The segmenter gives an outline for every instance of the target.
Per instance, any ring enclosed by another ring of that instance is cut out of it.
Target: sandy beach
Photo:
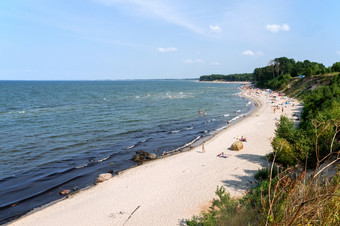
[[[283,103],[287,100],[280,96],[276,95],[276,102],[264,91],[245,89],[242,96],[253,99],[258,107],[254,112],[228,128],[222,131],[204,143],[205,152],[202,152],[202,145],[195,147],[189,151],[148,162],[138,167],[132,168],[123,172],[109,180],[85,190],[69,196],[68,198],[29,214],[11,223],[10,225],[183,225],[185,220],[207,208],[214,197],[217,186],[224,186],[233,197],[242,196],[247,189],[255,183],[253,176],[259,168],[267,165],[265,155],[271,151],[270,139],[274,136],[275,124],[282,114],[292,117],[293,112],[298,112],[301,107],[296,101],[289,104],[279,105],[281,108],[273,112],[273,106]],[[231,144],[243,135],[247,140],[242,151],[233,151],[229,149]],[[223,151],[228,158],[216,157]],[[283,111],[281,106],[285,106]]]

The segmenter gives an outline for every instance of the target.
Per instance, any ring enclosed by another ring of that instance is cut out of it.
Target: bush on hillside
[[[280,120],[276,125],[275,135],[278,137],[285,139],[291,142],[295,140],[294,131],[294,122],[286,117],[286,116],[281,115]]]
[[[290,143],[285,139],[284,138],[276,137],[274,139],[272,143],[273,149],[274,150],[273,153],[269,154],[269,159],[273,161],[275,156],[275,162],[279,163],[286,167],[289,166],[294,166],[297,162],[298,159],[294,150]]]

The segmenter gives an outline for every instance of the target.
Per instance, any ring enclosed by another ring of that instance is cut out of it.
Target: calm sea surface
[[[155,153],[160,156],[164,152],[187,146],[197,139],[209,136],[225,126],[228,120],[234,120],[236,110],[239,115],[248,113],[253,104],[237,95],[240,84],[201,83],[187,80],[149,80],[147,81],[21,81],[0,81],[0,223],[10,220],[34,208],[60,198],[59,192],[64,189],[77,190],[92,184],[98,174],[110,171],[120,171],[135,165],[131,158],[138,149]],[[199,109],[204,109],[204,113],[200,114]]]

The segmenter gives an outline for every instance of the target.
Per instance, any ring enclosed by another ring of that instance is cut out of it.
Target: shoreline
[[[271,115],[269,134],[265,129],[264,134],[259,134],[256,125],[260,126],[266,123],[268,113],[272,114],[269,104],[263,98],[249,95],[244,90],[241,95],[252,100],[257,107],[245,118],[241,119],[217,133],[210,139],[205,141],[205,154],[201,150],[201,144],[187,151],[178,152],[182,155],[173,154],[155,161],[149,161],[138,167],[133,167],[123,171],[118,175],[107,181],[95,186],[84,189],[65,198],[46,205],[32,211],[16,220],[9,223],[15,225],[34,225],[38,223],[42,225],[69,225],[76,224],[87,225],[96,224],[105,225],[109,224],[122,225],[137,206],[138,209],[125,225],[173,225],[179,224],[183,219],[190,218],[193,214],[197,214],[211,201],[215,194],[216,186],[221,185],[225,186],[232,196],[239,196],[250,186],[253,174],[266,162],[262,157],[271,150],[269,139],[274,133],[276,119]],[[227,149],[235,139],[231,136],[240,136],[245,135],[248,139],[243,150],[239,152],[231,151]],[[230,155],[225,159],[215,157],[221,150]],[[255,152],[248,147],[250,145],[257,146]],[[256,139],[256,135],[261,137],[261,142]],[[83,203],[95,206],[91,208]],[[250,129],[248,124],[253,124]],[[254,131],[247,135],[250,131]]]
[[[76,193],[86,190],[92,187],[96,177],[102,173],[111,172],[115,176],[119,173],[121,173],[135,167],[139,166],[138,163],[133,163],[127,167],[115,170],[112,170],[111,166],[109,170],[102,170],[97,172],[93,174],[93,178],[89,180],[87,184],[83,186],[79,186],[79,184],[75,183],[71,186],[59,185],[55,186],[56,189],[53,192],[49,191],[48,198],[54,195],[54,199],[46,201],[39,205],[37,205],[32,208],[26,208],[22,213],[12,216],[10,215],[14,212],[19,208],[25,208],[25,203],[17,202],[6,206],[3,213],[1,215],[3,225],[16,220],[26,215],[31,213],[45,208],[56,203],[65,199],[67,197],[64,195],[60,195],[59,192],[65,190],[70,190],[71,192],[69,196]],[[216,119],[221,121],[223,123],[215,127],[211,127],[204,132],[196,133],[194,137],[189,142],[185,142],[181,145],[176,146],[171,149],[166,150],[167,154],[163,156],[161,151],[157,153],[157,160],[188,151],[195,147],[200,145],[225,129],[227,119],[231,120],[230,126],[232,126],[244,118],[242,117],[235,120],[233,114],[229,112],[231,116],[227,117],[226,115],[218,115]],[[239,85],[237,85],[236,92],[232,94],[236,100],[241,101],[243,107],[243,102],[245,103],[248,101],[241,97],[241,90]],[[255,108],[253,104],[250,105],[252,106],[241,108],[244,115],[249,115]],[[205,122],[214,121],[213,116],[208,115],[211,117],[205,119],[202,117]],[[145,162],[152,161],[156,161],[154,160],[145,160]],[[181,141],[180,138],[177,143]],[[139,143],[135,142],[134,145]]]

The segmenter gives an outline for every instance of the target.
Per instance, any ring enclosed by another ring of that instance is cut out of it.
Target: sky
[[[321,1],[317,0],[216,0],[212,1],[202,0],[0,0],[0,80],[95,80],[197,78],[202,75],[215,74],[250,73],[257,67],[264,67],[274,58],[283,56],[300,61],[307,60],[322,63],[327,67],[340,60],[340,0]]]

